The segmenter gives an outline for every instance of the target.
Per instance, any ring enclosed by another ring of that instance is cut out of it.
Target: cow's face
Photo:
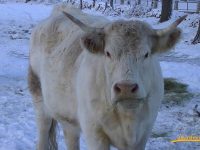
[[[163,52],[169,49],[175,45],[180,37],[181,31],[175,27],[185,18],[183,17],[175,22],[177,23],[164,30],[155,30],[145,23],[140,21],[119,21],[112,23],[101,29],[96,29],[88,27],[78,20],[78,21],[73,18],[72,17],[72,21],[78,25],[84,30],[86,30],[86,34],[81,38],[81,44],[83,48],[89,51],[94,54],[98,55],[103,59],[105,71],[107,87],[107,98],[110,100],[111,104],[118,104],[126,108],[130,107],[133,108],[138,106],[142,102],[146,99],[152,87],[152,80],[154,77],[153,71],[155,71],[154,63],[153,58],[154,53]]]
[[[109,92],[107,94],[112,104],[120,104],[125,107],[129,107],[131,108],[136,107],[145,100],[149,92],[150,87],[153,76],[152,78],[151,68],[152,70],[153,68],[151,60],[152,58],[152,54],[151,49],[152,47],[151,36],[147,35],[152,33],[151,28],[145,24],[141,22],[137,21],[132,21],[126,22],[122,21],[118,21],[109,26],[105,30],[105,43],[104,52],[105,64],[104,62],[105,69],[107,88]]]

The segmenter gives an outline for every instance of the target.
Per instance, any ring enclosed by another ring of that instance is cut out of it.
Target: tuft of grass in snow
[[[187,92],[187,89],[188,85],[183,83],[181,83],[177,81],[175,80],[177,79],[171,78],[165,78],[164,81],[165,86],[164,84],[165,92],[168,93],[172,92],[179,93],[183,93]]]
[[[181,103],[192,98],[194,95],[187,90],[188,85],[177,81],[176,79],[172,78],[165,78],[164,80],[164,84],[165,94],[163,103],[166,104],[173,104],[178,105],[183,104]]]
[[[168,133],[166,132],[160,133],[156,133],[152,132],[151,137],[152,138],[166,137],[168,136]]]

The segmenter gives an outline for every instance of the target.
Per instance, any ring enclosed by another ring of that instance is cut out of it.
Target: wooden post
[[[199,13],[200,13],[200,0],[197,4],[197,8],[196,12]]]
[[[178,10],[178,5],[179,1],[177,0],[174,2],[174,10]]]

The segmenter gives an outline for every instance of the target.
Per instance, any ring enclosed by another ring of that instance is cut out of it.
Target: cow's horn
[[[178,19],[168,27],[164,29],[159,29],[155,30],[157,35],[161,36],[175,29],[187,16],[188,15],[185,15],[183,16]]]
[[[103,28],[96,28],[88,26],[73,16],[63,11],[64,15],[68,18],[74,23],[80,27],[83,31],[88,32],[99,32],[103,30]]]

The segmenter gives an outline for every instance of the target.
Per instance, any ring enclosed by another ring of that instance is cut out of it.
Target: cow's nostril
[[[133,84],[132,87],[131,92],[133,93],[138,90],[138,84]]]
[[[118,84],[115,84],[114,89],[114,90],[116,93],[120,93],[121,91],[120,86],[119,88]]]

